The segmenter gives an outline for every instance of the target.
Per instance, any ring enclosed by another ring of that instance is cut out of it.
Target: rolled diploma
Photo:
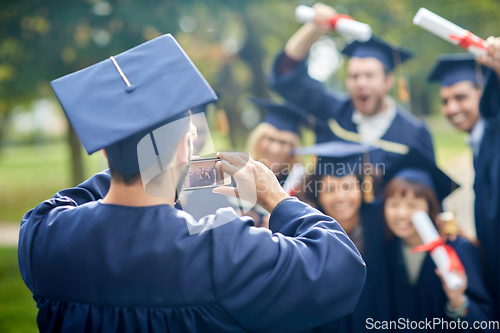
[[[445,248],[441,246],[439,246],[430,254],[440,273],[450,290],[455,290],[464,285],[464,280],[455,273],[449,271],[450,261],[448,254]],[[423,211],[417,211],[412,215],[411,220],[421,239],[425,243],[432,242],[440,238],[439,234],[428,215],[428,214]]]
[[[370,39],[372,34],[372,31],[370,26],[364,23],[356,21],[351,19],[339,18],[335,25],[335,30],[340,34],[352,37],[360,41],[366,41]],[[313,21],[315,13],[313,8],[301,5],[296,8],[295,15],[297,22],[301,23],[305,23]]]
[[[299,186],[305,173],[305,169],[302,164],[295,164],[292,168],[284,184],[283,183],[283,188],[286,193],[290,195],[294,190],[297,186]]]
[[[434,34],[456,45],[460,44],[458,39],[450,39],[450,35],[461,36],[459,37],[465,36],[466,30],[449,21],[434,13],[424,8],[420,8],[413,19],[413,23]],[[480,48],[473,46],[469,46],[467,49],[469,52],[478,57],[483,55],[487,53],[486,48]]]

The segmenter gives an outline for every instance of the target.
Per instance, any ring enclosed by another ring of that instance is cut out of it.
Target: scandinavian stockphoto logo
[[[158,128],[143,137],[138,144],[137,150],[141,179],[145,192],[151,196],[175,198],[178,193],[180,203],[184,211],[190,213],[194,218],[187,221],[187,226],[191,235],[199,233],[225,224],[239,218],[233,210],[225,210],[214,216],[218,208],[232,207],[239,215],[243,215],[256,208],[257,197],[255,179],[243,179],[237,192],[231,176],[221,171],[216,165],[216,151],[205,114],[200,113],[174,121]],[[213,193],[212,189],[220,186],[226,186],[229,190],[229,196]],[[187,131],[191,133],[192,142],[188,144],[180,143]],[[240,174],[245,172],[246,165],[233,175],[234,179],[238,180]],[[187,155],[191,155],[191,163],[187,162]]]

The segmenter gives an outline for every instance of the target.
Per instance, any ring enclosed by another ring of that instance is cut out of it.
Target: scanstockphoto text
[[[441,318],[426,318],[425,320],[417,321],[413,321],[407,318],[399,318],[398,320],[388,321],[377,321],[372,318],[367,318],[366,321],[365,328],[371,330],[396,330],[394,329],[403,330],[433,330],[437,329],[444,330],[452,330],[456,329],[465,330],[469,329],[476,330],[496,330],[500,329],[500,321],[475,321],[472,323],[459,319],[453,320]]]

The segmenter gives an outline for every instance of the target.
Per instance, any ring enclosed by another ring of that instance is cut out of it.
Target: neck
[[[359,214],[355,214],[353,217],[346,219],[341,220],[343,221],[338,220],[339,223],[347,234],[349,234],[358,226],[360,221],[360,217]]]
[[[109,191],[102,202],[106,204],[111,204],[136,207],[143,207],[159,205],[164,205],[164,204],[172,206],[175,204],[175,198],[165,197],[156,197],[148,195],[144,190],[141,180],[129,186],[125,185],[124,183],[112,181],[110,187]]]
[[[389,105],[388,104],[386,100],[386,98],[383,98],[381,103],[380,103],[379,107],[376,108],[375,111],[372,115],[375,115],[380,114],[388,110]]]
[[[404,239],[405,244],[411,247],[414,247],[423,244],[423,243],[418,234],[416,234],[414,235]]]
[[[473,130],[476,126],[478,123],[480,118],[478,116],[478,118],[474,124],[467,130],[465,131],[469,134],[471,134]]]

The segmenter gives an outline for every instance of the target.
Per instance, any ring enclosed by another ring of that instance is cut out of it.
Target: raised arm
[[[212,231],[213,243],[213,280],[217,299],[227,312],[246,330],[260,332],[286,332],[306,330],[335,320],[352,312],[357,302],[363,287],[366,274],[366,268],[360,254],[336,221],[296,199],[282,201],[271,214],[270,228],[279,230],[273,234],[268,230],[241,223],[229,223]]]
[[[270,212],[270,230],[255,227],[240,220],[225,224],[211,230],[213,267],[212,276],[217,299],[229,314],[246,330],[262,332],[283,332],[304,330],[332,321],[353,311],[363,287],[366,273],[365,265],[357,249],[336,221],[295,198],[289,198],[280,186],[273,173],[261,163],[253,160],[246,155],[235,153],[220,153],[221,162],[216,166],[234,177],[238,185],[237,190],[243,199],[254,188],[257,203]],[[221,225],[216,220],[222,218],[236,220],[238,215],[222,209],[215,216],[215,225]],[[230,194],[227,188],[220,187],[213,191]]]
[[[330,30],[328,20],[337,14],[334,9],[321,3],[317,3],[313,6],[315,13],[314,22],[304,24],[288,41],[285,46],[284,51],[287,56],[296,61],[301,61],[305,59],[311,47],[318,38]]]
[[[278,55],[273,66],[271,77],[269,79],[269,85],[279,93],[286,99],[298,105],[312,113],[316,116],[322,118],[328,108],[338,109],[337,105],[347,100],[333,95],[325,91],[322,84],[308,75],[307,70],[306,59],[311,47],[318,38],[330,30],[327,21],[336,14],[335,9],[320,3],[314,5],[315,14],[315,18],[314,22],[304,24],[289,40],[286,44],[283,51]]]
[[[480,58],[479,62],[492,69],[487,75],[486,82],[480,104],[480,110],[481,114],[485,119],[487,121],[492,121],[496,123],[500,123],[500,44],[500,37],[490,37],[487,39],[488,47],[488,54]]]

